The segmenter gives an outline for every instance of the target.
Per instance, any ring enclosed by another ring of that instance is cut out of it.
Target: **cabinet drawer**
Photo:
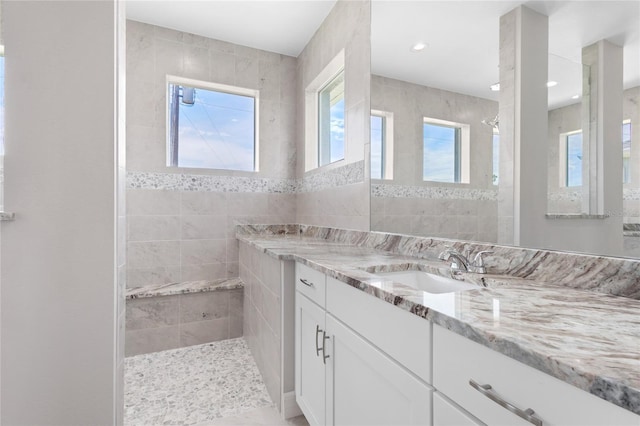
[[[296,263],[295,269],[296,283],[296,290],[303,294],[320,306],[324,308],[325,304],[325,299],[326,277],[323,273],[310,268],[300,263]]]
[[[412,314],[331,277],[327,277],[327,311],[365,338],[427,383],[431,384],[431,325],[429,321]]]
[[[483,422],[492,425],[530,425],[531,423],[514,414],[486,395],[496,397],[522,410],[532,409],[545,426],[556,425],[640,425],[640,416],[605,401],[584,391],[469,340],[437,325],[433,326],[433,381],[434,387]],[[470,386],[470,380],[474,381],[480,389]],[[486,388],[489,384],[491,389]]]

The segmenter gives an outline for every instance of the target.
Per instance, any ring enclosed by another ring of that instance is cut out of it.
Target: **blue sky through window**
[[[330,163],[344,159],[344,113],[345,109],[344,104],[344,95],[341,96],[343,97],[330,108]]]
[[[437,125],[436,124],[424,123],[423,130],[423,141],[424,145],[423,162],[423,180],[427,181],[450,182],[456,182],[456,129],[452,127]]]
[[[255,99],[251,97],[196,88],[195,103],[191,105],[179,104],[179,136],[178,167],[221,169],[249,171],[254,171],[255,127]]]
[[[371,118],[371,179],[382,179],[382,164],[383,142],[383,127],[384,117],[372,115]]]
[[[567,161],[566,186],[569,187],[582,186],[582,132],[567,135]]]

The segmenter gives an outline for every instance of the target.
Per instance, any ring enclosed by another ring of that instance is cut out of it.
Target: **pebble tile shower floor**
[[[241,418],[252,413],[276,413],[259,371],[244,339],[238,338],[206,344],[130,357],[125,359],[125,426],[187,425],[224,424],[224,418]],[[250,424],[274,424],[274,416],[264,420],[254,419]]]

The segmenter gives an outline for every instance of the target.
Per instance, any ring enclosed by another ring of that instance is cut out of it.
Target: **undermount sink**
[[[406,285],[425,292],[434,294],[458,292],[482,288],[474,284],[460,281],[426,272],[414,270],[403,271],[376,273],[377,276],[380,276],[398,283]]]

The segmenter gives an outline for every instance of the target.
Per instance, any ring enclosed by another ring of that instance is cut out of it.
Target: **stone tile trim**
[[[253,193],[281,193],[290,194],[311,192],[358,183],[364,182],[364,161],[344,165],[336,169],[314,171],[301,179],[281,179],[234,176],[223,176],[175,173],[160,173],[128,171],[126,181],[127,189],[143,189],[206,192],[230,192]]]
[[[291,179],[276,179],[232,176],[223,176],[169,173],[158,173],[127,171],[127,189],[147,189],[204,192],[241,192],[264,193],[295,193],[297,186],[296,181]]]
[[[570,192],[554,192],[548,193],[548,200],[551,201],[557,202],[561,201],[580,202],[582,198],[582,193],[577,191],[572,191]]]
[[[312,192],[330,188],[344,186],[364,182],[364,161],[360,161],[353,163],[347,164],[338,168],[327,170],[320,170],[307,173],[304,178],[298,181],[298,193]]]
[[[239,289],[244,288],[244,282],[238,278],[224,279],[213,281],[191,281],[150,286],[130,288],[126,290],[126,299],[134,299],[182,294],[206,292]]]
[[[548,194],[548,199],[551,201],[563,201],[580,202],[582,198],[582,193],[578,191],[573,191],[569,192],[553,192]],[[623,188],[623,200],[640,200],[640,188]]]
[[[438,199],[473,200],[497,201],[498,192],[497,189],[480,189],[466,188],[444,187],[412,186],[387,184],[371,184],[371,196],[380,198],[384,197],[393,198],[415,198]]]

